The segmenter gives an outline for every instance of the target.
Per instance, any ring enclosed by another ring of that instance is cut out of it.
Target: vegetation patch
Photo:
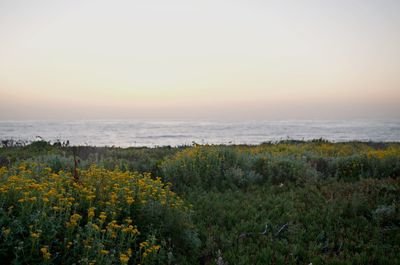
[[[1,205],[0,216],[1,235],[0,240],[0,258],[6,264],[156,264],[164,264],[172,261],[182,253],[187,254],[195,250],[197,237],[189,218],[189,207],[158,178],[153,180],[148,174],[135,174],[118,170],[110,171],[93,166],[86,170],[81,170],[77,182],[69,172],[54,173],[50,168],[36,164],[22,164],[17,167],[0,169],[0,201]]]
[[[307,142],[288,141],[250,146],[195,145],[191,146],[150,148],[78,147],[42,142],[26,145],[4,146],[0,150],[0,204],[0,258],[7,264],[274,264],[400,264],[400,143],[331,143],[321,140]]]

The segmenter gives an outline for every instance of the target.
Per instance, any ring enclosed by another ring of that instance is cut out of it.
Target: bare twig
[[[265,227],[264,231],[259,233],[251,232],[244,232],[239,235],[237,239],[237,242],[240,239],[246,238],[250,236],[265,235],[267,235],[268,229],[268,224],[266,224]],[[272,236],[277,237],[282,233],[282,232],[288,228],[288,223],[287,223],[283,225],[282,225],[274,235]]]
[[[73,150],[74,162],[74,178],[75,182],[79,182],[79,178],[77,169],[79,161],[77,158],[77,148],[74,146],[72,150]]]
[[[278,237],[282,231],[284,231],[286,228],[287,230],[288,224],[287,222],[286,224],[282,225],[275,235],[275,237]]]

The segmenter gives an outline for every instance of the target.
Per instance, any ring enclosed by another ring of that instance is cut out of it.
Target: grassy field
[[[263,144],[256,146],[195,146],[147,148],[73,147],[41,141],[19,146],[11,145],[0,147],[0,259],[8,264],[287,264],[400,264],[400,143],[331,143],[321,140],[307,142],[291,141]]]

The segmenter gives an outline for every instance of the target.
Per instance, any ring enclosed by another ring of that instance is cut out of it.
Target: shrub
[[[168,254],[178,257],[183,249],[187,256],[196,249],[196,235],[189,218],[189,209],[180,198],[176,195],[159,179],[153,179],[147,174],[133,174],[128,172],[110,171],[94,167],[79,172],[79,181],[75,182],[71,174],[61,171],[55,174],[50,168],[33,164],[22,165],[10,169],[0,168],[0,224],[1,228],[0,245],[0,257],[3,263],[24,264],[135,264],[163,264],[167,262]],[[180,229],[171,230],[174,225]]]
[[[286,182],[299,180],[304,178],[308,178],[315,177],[317,173],[307,162],[297,159],[293,157],[285,157],[261,156],[254,162],[254,167],[255,171],[263,176],[264,180],[273,184],[277,184]]]
[[[173,158],[167,159],[160,165],[161,173],[165,180],[173,183],[175,188],[179,191],[189,188],[195,189],[199,188],[204,189],[211,189],[222,190],[246,186],[252,183],[257,183],[261,177],[255,172],[251,170],[253,156],[246,152],[242,152],[233,148],[217,146],[197,146],[177,153]]]

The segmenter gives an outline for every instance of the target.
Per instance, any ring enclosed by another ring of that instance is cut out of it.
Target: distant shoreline
[[[267,145],[292,144],[308,144],[312,143],[341,144],[364,144],[372,146],[377,146],[375,145],[383,146],[381,145],[399,144],[400,141],[367,141],[357,140],[343,141],[337,142],[319,138],[320,139],[302,140],[294,139],[290,139],[274,141],[269,141],[263,142],[256,144],[224,144],[200,144],[193,141],[192,144],[171,146],[172,145],[148,146],[115,146],[117,145],[110,146],[106,145],[102,146],[94,145],[71,145],[68,140],[65,141],[37,140],[26,141],[10,139],[0,139],[0,148],[14,148],[25,147],[33,145],[55,147],[62,147],[67,148],[71,147],[94,148],[106,148],[129,149],[141,149],[146,148],[146,149],[169,148],[183,148],[197,146],[227,146],[236,147],[242,146],[253,147]]]

